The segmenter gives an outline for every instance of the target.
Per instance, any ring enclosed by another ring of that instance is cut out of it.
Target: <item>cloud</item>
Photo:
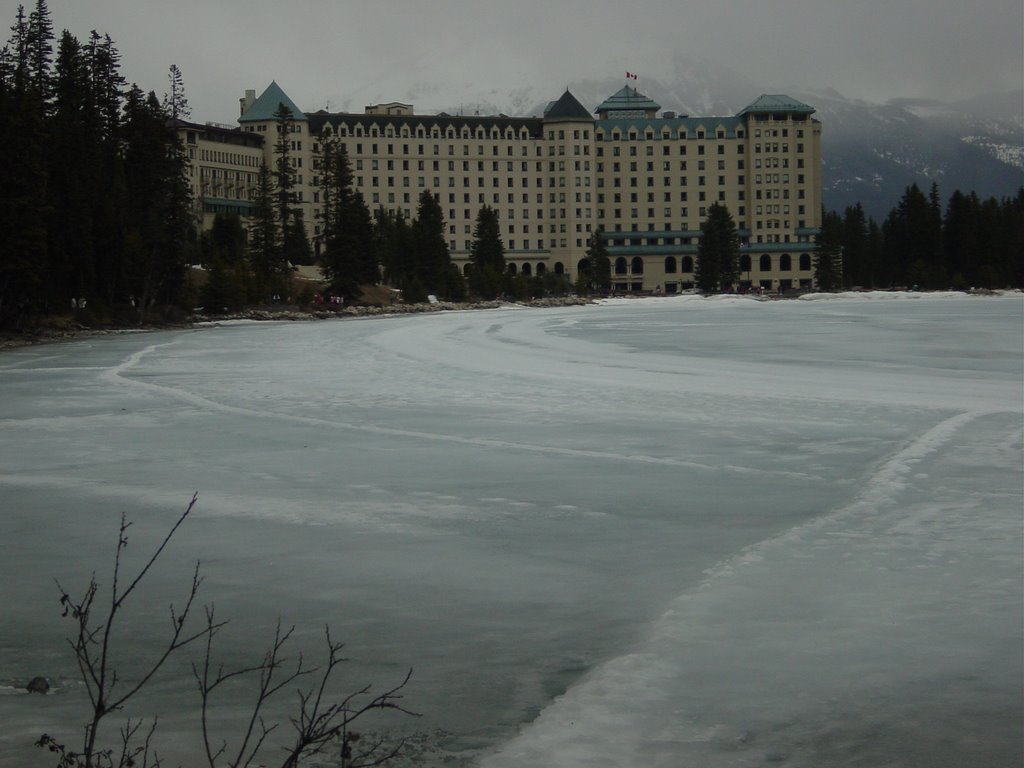
[[[413,91],[429,97],[423,109],[453,105],[461,98],[528,85],[548,87],[553,96],[575,80],[620,76],[625,69],[668,80],[677,56],[723,64],[766,86],[832,87],[847,95],[877,101],[903,96],[959,98],[986,92],[1019,88],[1024,62],[1020,36],[1024,15],[1020,0],[987,0],[973,5],[957,0],[708,0],[672,1],[524,0],[500,4],[466,0],[435,0],[429,4],[402,0],[299,0],[288,5],[262,0],[179,0],[175,3],[141,1],[126,5],[117,0],[52,0],[49,4],[57,30],[66,27],[82,39],[93,29],[111,34],[123,55],[123,71],[130,80],[162,93],[170,63],[182,67],[195,118],[230,122],[237,116],[237,99],[247,87],[260,90],[275,78],[302,108],[360,108],[366,100],[388,92],[393,99]]]

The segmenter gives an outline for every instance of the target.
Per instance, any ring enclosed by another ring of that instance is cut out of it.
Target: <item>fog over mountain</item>
[[[849,98],[831,88],[790,87],[785,84],[755,81],[723,66],[676,57],[671,79],[644,77],[632,84],[670,111],[697,116],[725,116],[735,114],[762,93],[787,93],[815,107],[815,118],[823,122],[823,194],[826,207],[840,210],[859,201],[875,219],[883,219],[909,185],[916,183],[925,190],[936,182],[944,200],[956,189],[977,192],[981,197],[1013,195],[1024,183],[1024,91],[989,93],[958,101],[905,98],[876,103]],[[612,77],[518,87],[507,91],[486,88],[466,93],[462,102],[446,104],[441,111],[456,114],[542,115],[545,105],[568,87],[584,105],[593,108],[622,86],[623,80]],[[362,92],[384,100],[405,100],[417,106],[438,94],[421,83],[401,92]],[[365,104],[348,101],[330,104],[333,111],[361,111]]]
[[[519,0],[511,5],[454,0],[414,3],[403,0],[310,0],[289,4],[244,0],[157,2],[153,0],[49,0],[56,32],[66,28],[85,40],[92,28],[113,36],[127,77],[145,90],[166,91],[168,65],[181,66],[194,120],[233,123],[245,88],[261,91],[274,79],[302,109],[361,112],[366,104],[398,100],[413,103],[420,112],[536,114],[568,86],[590,108],[621,87],[626,70],[640,74],[636,86],[670,110],[697,115],[731,115],[762,93],[787,93],[815,106],[824,125],[825,201],[836,208],[860,199],[875,216],[884,215],[908,184],[938,182],[944,198],[956,188],[997,196],[1013,193],[1024,181],[1024,93],[1020,89],[1024,57],[1021,35],[1024,13],[1020,0],[990,0],[971,4],[956,0],[867,0],[823,3],[818,0],[687,0],[635,0],[629,3],[600,0]],[[8,24],[13,20],[16,3],[6,2]]]

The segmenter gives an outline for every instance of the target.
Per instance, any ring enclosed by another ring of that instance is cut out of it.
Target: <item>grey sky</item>
[[[93,27],[112,36],[123,56],[123,73],[147,90],[165,91],[167,67],[174,62],[182,68],[194,119],[232,122],[237,115],[237,101],[246,87],[261,91],[274,78],[303,109],[358,108],[374,99],[413,99],[419,112],[457,105],[461,100],[530,85],[553,99],[571,81],[620,77],[627,70],[649,77],[671,82],[674,56],[726,65],[762,87],[831,87],[848,96],[874,101],[905,96],[955,98],[1021,87],[1024,76],[1024,11],[1021,0],[568,0],[376,0],[372,2],[349,0],[178,0],[171,2],[112,0],[48,0],[55,26],[85,38]],[[13,21],[17,2],[0,0],[7,26]]]

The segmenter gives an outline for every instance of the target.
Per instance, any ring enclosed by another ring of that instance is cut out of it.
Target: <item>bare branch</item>
[[[132,524],[122,513],[115,553],[110,602],[102,619],[94,623],[93,611],[100,588],[93,573],[83,594],[76,600],[57,582],[63,615],[75,622],[75,630],[67,641],[72,650],[91,705],[90,719],[84,726],[82,752],[72,752],[51,736],[43,734],[36,744],[58,754],[60,768],[160,768],[160,759],[151,747],[158,719],[143,731],[144,720],[127,719],[120,731],[120,744],[118,750],[97,748],[100,726],[106,716],[120,709],[154,678],[172,654],[193,643],[206,638],[201,661],[190,666],[200,696],[203,746],[209,768],[217,768],[222,761],[231,768],[249,768],[262,759],[260,754],[279,725],[264,718],[268,703],[283,690],[297,684],[297,713],[289,719],[294,729],[293,744],[285,750],[284,768],[296,768],[301,759],[318,755],[332,746],[341,746],[342,765],[351,768],[369,768],[389,762],[401,752],[404,742],[387,747],[383,738],[362,743],[351,725],[373,710],[391,710],[418,717],[401,704],[401,692],[411,679],[411,668],[400,684],[372,697],[369,684],[332,703],[328,686],[334,672],[346,659],[342,654],[344,644],[333,641],[329,627],[325,627],[327,654],[325,666],[309,666],[301,652],[292,660],[285,655],[285,648],[296,628],[284,629],[278,619],[272,643],[258,663],[229,669],[213,661],[213,639],[228,622],[217,620],[213,604],[204,607],[205,622],[199,630],[191,630],[189,621],[203,580],[196,562],[190,588],[181,610],[169,605],[170,635],[140,676],[122,690],[112,651],[116,621],[127,601],[196,506],[198,496],[194,493],[190,502],[132,580],[122,589],[122,555],[128,544],[127,533]],[[216,691],[231,681],[254,675],[255,691],[237,748],[229,749],[227,741],[216,742],[210,731],[210,716]]]

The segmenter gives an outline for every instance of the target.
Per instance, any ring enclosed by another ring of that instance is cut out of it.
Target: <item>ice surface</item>
[[[315,654],[324,622],[349,643],[345,685],[390,684],[415,667],[407,702],[425,717],[380,726],[416,734],[423,764],[718,766],[1010,765],[1020,763],[1022,703],[1022,350],[1022,297],[890,296],[885,294],[793,302],[680,297],[544,310],[511,310],[297,324],[235,324],[190,331],[120,335],[0,354],[0,585],[0,766],[47,765],[28,745],[43,730],[74,734],[82,703],[51,580],[78,584],[95,568],[103,581],[121,509],[135,519],[130,550],[137,558],[198,489],[200,511],[181,532],[130,618],[125,675],[137,671],[141,649],[161,635],[168,603],[180,598],[194,559],[203,561],[204,597],[233,620],[222,651],[239,663],[260,656],[278,615],[299,625],[298,647]],[[187,765],[196,704],[184,660],[161,678],[132,714],[161,710],[166,753]],[[19,694],[16,687],[39,673],[57,682],[54,696]],[[237,691],[221,703],[225,719],[244,705]]]

